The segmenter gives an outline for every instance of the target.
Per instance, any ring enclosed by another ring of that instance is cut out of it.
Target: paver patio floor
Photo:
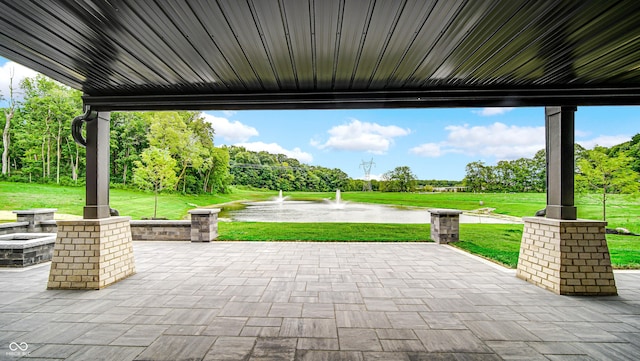
[[[640,358],[640,272],[615,272],[619,297],[561,297],[517,279],[513,272],[462,253],[450,247],[428,243],[286,243],[218,242],[201,244],[169,242],[134,242],[137,274],[100,291],[74,291],[46,290],[49,265],[22,270],[0,270],[0,359],[129,360],[510,360],[632,360]]]

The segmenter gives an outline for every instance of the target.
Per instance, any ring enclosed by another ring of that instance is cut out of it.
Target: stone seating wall
[[[130,220],[132,240],[137,241],[209,241],[217,238],[217,210],[192,210],[194,220]],[[57,223],[53,218],[56,209],[48,209],[44,210],[37,210],[15,211],[18,215],[18,222],[0,224],[0,235],[29,232],[56,233],[58,229]]]

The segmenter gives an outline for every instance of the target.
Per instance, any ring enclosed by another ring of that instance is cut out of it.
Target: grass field
[[[264,241],[280,240],[293,241],[428,241],[430,225],[367,224],[347,223],[230,223],[220,222],[219,231],[221,240],[241,240]],[[431,208],[452,208],[470,211],[481,208],[493,208],[495,213],[519,217],[530,216],[545,206],[546,194],[519,193],[513,194],[434,193],[423,194],[413,193],[342,192],[342,199],[348,201]],[[0,211],[36,208],[57,208],[59,213],[81,215],[84,204],[84,188],[49,185],[0,182]],[[516,267],[523,225],[461,224],[461,240],[455,246],[511,267]],[[276,196],[278,192],[236,188],[231,194],[194,196],[175,194],[162,194],[159,203],[158,216],[170,219],[184,219],[192,208],[218,205],[244,200],[266,200]],[[111,206],[119,210],[121,214],[137,219],[153,216],[153,193],[113,188],[110,192]],[[630,196],[612,195],[607,209],[609,228],[623,227],[640,234],[640,206],[637,199]],[[607,235],[613,267],[640,269],[640,237]],[[601,219],[601,206],[597,198],[578,194],[576,201],[579,217],[587,219]],[[316,200],[334,198],[336,193],[292,192],[284,194],[292,200]],[[3,212],[14,218],[10,212]]]
[[[383,224],[361,223],[289,223],[219,222],[219,239],[229,241],[246,240],[251,241],[314,241],[337,242],[387,241],[400,242],[424,242],[429,241],[430,228],[429,224]]]

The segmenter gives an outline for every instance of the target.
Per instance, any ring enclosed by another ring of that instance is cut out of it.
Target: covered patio
[[[73,120],[74,139],[87,147],[85,219],[58,224],[68,228],[58,235],[52,265],[19,270],[0,270],[0,358],[91,360],[458,360],[525,359],[631,360],[640,355],[640,274],[617,272],[614,283],[602,222],[580,221],[574,203],[574,114],[581,105],[640,105],[640,1],[518,1],[326,0],[288,1],[26,1],[0,1],[0,54],[83,92],[85,113]],[[129,218],[109,216],[109,123],[111,111],[188,109],[192,110],[489,107],[545,106],[547,162],[547,216],[526,219],[526,251],[517,274],[444,246],[431,244],[297,243],[132,243]],[[601,295],[596,298],[559,296],[555,293]]]
[[[0,270],[0,359],[51,360],[381,360],[634,360],[640,353],[640,272],[615,272],[619,296],[597,297],[559,296],[514,277],[514,272],[447,246],[430,243],[235,243],[133,242],[138,273],[101,291],[44,290],[49,265],[20,270]],[[12,342],[28,344],[26,351],[8,347]]]

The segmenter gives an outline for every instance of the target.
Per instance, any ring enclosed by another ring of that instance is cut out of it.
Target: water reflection
[[[413,224],[430,222],[430,215],[427,209],[423,208],[403,207],[404,208],[374,204],[342,202],[341,207],[336,207],[332,204],[327,202],[299,201],[265,201],[261,202],[250,202],[244,203],[244,207],[226,210],[219,216],[229,218],[233,221],[256,222],[323,222],[332,223],[340,222],[353,223],[402,223]],[[510,220],[485,216],[481,216],[462,214],[460,218],[460,223],[518,223]]]

